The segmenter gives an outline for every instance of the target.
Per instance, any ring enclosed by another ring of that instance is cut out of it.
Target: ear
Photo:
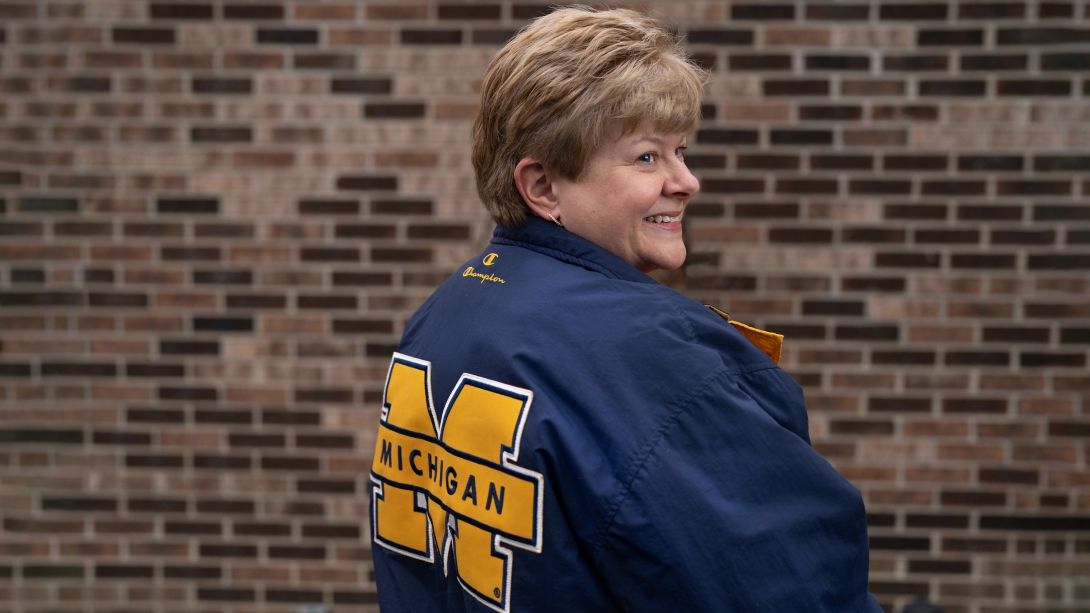
[[[559,219],[558,201],[552,176],[554,174],[535,158],[527,157],[519,161],[514,171],[514,181],[521,196],[533,213],[543,219],[549,219],[550,213]]]

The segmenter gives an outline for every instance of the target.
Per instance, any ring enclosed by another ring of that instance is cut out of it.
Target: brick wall
[[[284,611],[319,600],[339,611],[375,609],[366,517],[370,457],[388,357],[407,318],[437,284],[485,244],[492,229],[476,198],[467,153],[478,82],[497,47],[544,7],[520,4],[321,2],[304,0],[14,1],[0,3],[0,607],[14,611]],[[701,125],[687,157],[704,184],[686,216],[691,258],[683,270],[659,278],[746,321],[788,334],[784,365],[807,390],[814,445],[864,493],[872,524],[872,591],[889,611],[922,594],[953,612],[1084,610],[1090,606],[1090,408],[1084,396],[1090,385],[1090,8],[1085,1],[662,3],[651,6],[683,27],[695,58],[714,72]]]

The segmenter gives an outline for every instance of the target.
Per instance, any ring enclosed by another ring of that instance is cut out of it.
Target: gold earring
[[[564,227],[562,223],[558,220],[550,213],[549,212],[548,216],[555,224],[561,227]]]

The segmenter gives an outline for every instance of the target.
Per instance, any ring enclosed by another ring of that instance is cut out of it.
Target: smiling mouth
[[[644,221],[655,223],[663,223],[676,222],[680,221],[681,217],[680,215],[676,216],[660,215],[654,215],[643,218]]]

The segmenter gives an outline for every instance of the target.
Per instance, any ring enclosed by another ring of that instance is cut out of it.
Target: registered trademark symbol
[[[500,598],[501,594],[500,588],[496,587],[493,591],[495,598]]]

